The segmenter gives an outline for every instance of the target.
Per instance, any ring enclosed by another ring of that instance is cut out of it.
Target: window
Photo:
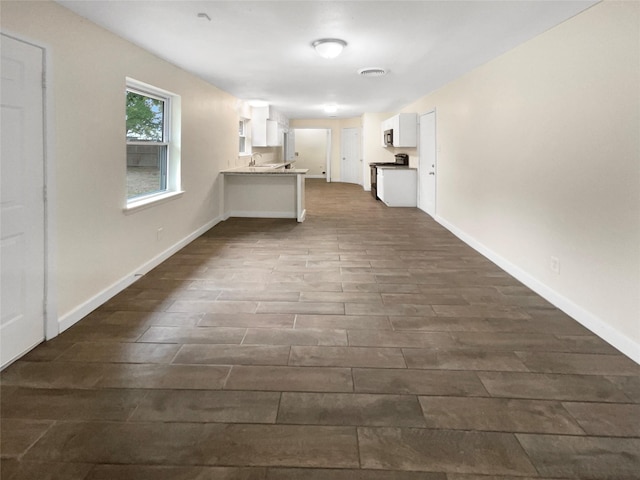
[[[246,154],[250,153],[247,148],[248,146],[247,139],[246,135],[247,121],[242,118],[239,122],[239,154]]]
[[[127,203],[128,207],[141,202],[149,203],[149,200],[155,200],[163,194],[179,192],[180,187],[179,150],[173,141],[174,137],[179,138],[179,132],[175,131],[180,121],[174,121],[174,107],[179,107],[179,97],[151,86],[127,78],[126,99],[126,153]]]

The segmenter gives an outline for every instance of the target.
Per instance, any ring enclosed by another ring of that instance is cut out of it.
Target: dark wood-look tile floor
[[[111,480],[115,479],[230,480],[387,480],[640,479],[640,367],[492,264],[416,208],[387,208],[356,185],[307,181],[308,220],[302,225],[290,220],[234,219],[221,223],[54,340],[42,345],[1,373],[1,479]]]

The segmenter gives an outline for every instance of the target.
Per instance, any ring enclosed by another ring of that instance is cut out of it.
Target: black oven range
[[[370,164],[371,186],[371,193],[373,197],[377,200],[380,198],[377,195],[377,167],[381,166],[390,167],[407,167],[409,163],[409,158],[407,154],[401,153],[395,155],[395,162],[379,162]]]

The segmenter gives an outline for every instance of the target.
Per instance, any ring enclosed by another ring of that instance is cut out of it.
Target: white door
[[[360,134],[358,128],[345,128],[341,130],[341,181],[349,183],[362,184],[362,162],[360,156]]]
[[[436,140],[435,117],[435,111],[420,116],[419,129],[419,152],[418,207],[433,217],[436,215],[436,178],[437,174],[436,163]]]
[[[43,101],[43,50],[3,35],[1,39],[1,210],[0,277],[1,305],[0,328],[0,365],[5,366],[25,353],[44,340],[45,256]]]

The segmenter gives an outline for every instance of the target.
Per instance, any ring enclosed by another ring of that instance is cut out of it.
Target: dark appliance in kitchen
[[[395,155],[395,164],[397,165],[408,166],[409,162],[409,158],[408,154],[404,153],[400,153]]]
[[[388,147],[393,146],[393,131],[394,130],[391,129],[384,131],[384,137],[383,135],[384,141],[384,145]]]
[[[394,167],[399,167],[397,168],[407,167],[409,163],[409,158],[408,154],[404,153],[400,153],[395,155],[395,162],[382,162],[374,163],[370,164],[371,184],[371,194],[375,199],[379,200],[377,193],[377,166]]]

